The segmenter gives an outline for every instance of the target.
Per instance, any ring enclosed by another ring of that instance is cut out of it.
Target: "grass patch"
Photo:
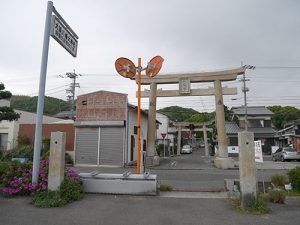
[[[160,184],[160,191],[172,191],[173,189],[173,187],[171,185],[167,184]]]
[[[270,209],[263,198],[259,197],[256,200],[249,204],[249,206],[243,208],[242,206],[241,208],[241,203],[240,199],[229,199],[229,203],[232,208],[241,213],[250,214],[255,214],[257,215],[266,214],[270,212]]]
[[[288,193],[287,191],[287,196],[289,196],[298,197],[296,196],[300,197],[300,192],[294,191],[289,191]]]
[[[78,200],[81,198],[82,188],[81,184],[78,182],[69,177],[65,177],[59,191],[47,191],[38,193],[34,195],[32,200],[32,204],[38,207],[46,208],[63,206],[70,202]]]

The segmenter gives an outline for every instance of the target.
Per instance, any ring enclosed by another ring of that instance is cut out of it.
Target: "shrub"
[[[164,144],[159,144],[156,148],[156,149],[158,156],[161,156],[163,154],[164,148]]]
[[[23,146],[19,146],[14,149],[10,150],[4,152],[1,158],[1,161],[10,161],[12,157],[13,158],[27,158],[31,160],[33,159],[33,147],[28,145],[21,145]]]
[[[286,192],[282,190],[276,191],[278,190],[273,190],[269,192],[269,201],[270,201],[274,203],[279,203],[283,204],[285,201],[286,196]]]
[[[19,141],[17,141],[19,146],[26,145],[30,145],[30,139],[28,137],[22,136],[21,138],[19,135],[18,140]]]
[[[44,192],[38,193],[34,195],[32,200],[32,204],[38,207],[46,208],[53,207],[58,207],[67,204],[67,203],[65,199],[61,197],[61,193],[58,191],[48,191]]]
[[[66,175],[62,184],[59,191],[49,191],[38,193],[36,193],[33,197],[32,203],[36,206],[45,208],[52,207],[59,207],[65,205],[70,202],[79,200],[81,196],[82,190],[82,186],[80,180],[77,179],[78,175],[76,176],[70,176]]]
[[[43,138],[42,143],[43,149],[47,150],[46,151],[50,149],[50,142],[51,142],[50,138]]]
[[[267,205],[263,198],[258,197],[258,198],[251,203],[250,203],[248,207],[245,207],[244,211],[249,212],[255,214],[265,214],[269,212],[270,210],[270,209]]]
[[[171,185],[167,184],[160,184],[160,191],[172,191],[173,189],[173,187]]]
[[[296,167],[296,168],[290,170],[288,173],[289,180],[292,185],[294,191],[299,192],[300,192],[300,167]]]
[[[288,183],[287,179],[284,175],[280,175],[276,174],[277,175],[273,175],[271,178],[271,182],[274,186],[275,188],[282,187],[280,188],[284,187],[285,184]]]
[[[65,153],[65,163],[68,164],[72,164],[73,166],[73,160],[71,156],[69,155],[71,154]]]
[[[240,199],[230,199],[228,200],[231,207],[242,213],[261,214],[265,214],[269,212],[270,210],[270,209],[267,205],[265,200],[259,196],[258,196],[256,200],[252,201],[249,205],[249,206],[243,208],[242,206],[241,208],[241,203]]]
[[[38,182],[32,183],[32,162],[26,163],[21,163],[17,161],[9,162],[2,164],[0,174],[0,184],[3,188],[2,191],[7,194],[12,195],[27,195],[33,192],[38,192],[47,190],[48,178],[48,163],[46,160],[42,160],[40,164],[39,177]]]
[[[60,188],[60,191],[63,198],[67,200],[67,202],[69,202],[79,200],[82,192],[82,188],[81,183],[77,181],[70,177],[68,177],[66,176]]]

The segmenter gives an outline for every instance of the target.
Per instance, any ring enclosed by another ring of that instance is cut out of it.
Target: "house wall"
[[[128,127],[127,140],[127,153],[125,157],[126,164],[127,163],[131,162],[131,149],[132,145],[131,140],[131,136],[133,135],[135,142],[134,140],[133,157],[133,161],[136,161],[137,157],[136,140],[137,142],[137,134],[134,134],[134,126],[137,126],[137,110],[130,107],[128,107],[128,116],[127,123]],[[141,113],[141,149],[142,147],[143,151],[146,151],[146,148],[147,144],[145,147],[144,141],[148,142],[147,141],[148,119],[148,115]]]
[[[96,92],[80,96],[79,95],[77,99],[76,118],[77,121],[122,121],[126,120],[127,98],[127,94],[123,94],[111,92],[104,91],[100,91]]]
[[[293,137],[293,146],[296,150],[297,149],[298,152],[300,152],[300,137]]]
[[[66,134],[66,151],[73,151],[74,149],[74,140],[75,132],[74,125],[72,124],[43,124],[42,130],[42,134],[43,138],[50,138],[51,136],[51,132],[58,132],[56,131],[65,132]],[[25,137],[29,138],[30,144],[32,145],[34,144],[35,130],[35,124],[20,124],[19,129],[19,137]]]
[[[17,142],[19,134],[19,126],[22,124],[35,124],[35,118],[36,114],[34,113],[17,110],[14,111],[20,114],[20,118],[16,121],[1,121],[0,124],[0,133],[7,133],[8,135],[7,145],[7,149],[11,149],[17,146]],[[56,118],[47,116],[43,116],[43,123],[49,123],[61,121],[63,120]]]

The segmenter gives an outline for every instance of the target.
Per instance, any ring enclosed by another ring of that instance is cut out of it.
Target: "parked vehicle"
[[[189,145],[184,145],[182,148],[181,153],[190,153],[188,154],[192,153],[192,147]]]
[[[279,160],[283,162],[289,160],[295,160],[300,161],[300,156],[299,152],[295,149],[290,147],[286,147],[282,148],[279,148],[276,152],[272,154],[272,159],[273,161],[277,161]]]

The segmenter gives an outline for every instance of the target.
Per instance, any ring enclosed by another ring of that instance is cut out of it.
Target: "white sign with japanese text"
[[[255,145],[255,161],[258,162],[262,163],[263,162],[262,147],[261,141],[260,140],[258,141],[254,141]]]
[[[55,15],[52,15],[51,26],[51,36],[63,47],[73,56],[76,57],[77,55],[78,40]]]

